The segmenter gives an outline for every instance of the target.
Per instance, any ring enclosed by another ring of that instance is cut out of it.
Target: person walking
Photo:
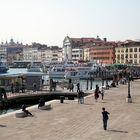
[[[102,89],[100,93],[101,94],[101,98],[103,101],[104,97],[104,90],[102,86]]]
[[[77,86],[77,93],[80,92],[80,83],[78,82],[76,86]]]
[[[99,97],[99,93],[101,93],[99,89],[99,87],[100,86],[96,85],[96,88],[94,92],[95,101],[97,102],[97,101]]]
[[[107,130],[107,122],[109,118],[108,116],[110,113],[106,111],[104,107],[102,109],[102,114],[103,122],[103,126],[104,130]]]

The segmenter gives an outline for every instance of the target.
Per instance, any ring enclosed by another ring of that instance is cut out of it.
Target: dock
[[[128,90],[128,85],[120,85],[114,88],[109,88],[111,89],[105,91],[105,95],[104,100],[99,99],[98,102],[95,102],[93,94],[86,96],[84,104],[78,104],[77,100],[66,100],[62,104],[59,100],[55,100],[45,103],[47,104],[51,104],[52,108],[51,110],[38,110],[37,105],[27,108],[35,117],[16,118],[14,114],[18,111],[3,115],[0,116],[0,138],[4,140],[64,140],[140,140],[140,134],[139,132],[140,128],[140,95],[139,91],[140,87],[140,81],[138,80],[131,82],[131,88],[132,103],[126,103],[125,100],[127,96]],[[110,114],[108,124],[108,130],[103,130],[102,125],[102,107],[105,107]]]

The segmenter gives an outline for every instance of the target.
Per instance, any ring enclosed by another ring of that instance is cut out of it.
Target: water
[[[80,90],[84,90],[83,91],[87,90],[87,80],[76,80],[71,82],[75,83],[74,84],[74,91],[75,93],[77,91],[77,87],[76,85],[79,81],[80,85]],[[10,68],[6,74],[8,75],[10,74],[14,74],[27,73],[27,69],[25,68],[19,68],[21,69],[15,68],[11,68],[11,70]],[[100,88],[102,85],[102,81],[96,80],[97,81],[93,81],[92,84],[92,89],[95,89],[95,86],[98,84]],[[5,114],[9,112],[12,112],[20,108],[13,108],[15,109],[1,110],[0,111],[0,115]],[[44,76],[43,77],[45,81],[43,82],[46,84],[47,83],[49,79],[48,75]],[[54,78],[56,79],[52,79],[59,82],[60,81],[66,80],[64,79],[58,79]],[[88,90],[90,90],[91,84],[89,79],[88,86]],[[110,84],[111,82],[112,81],[107,82]],[[105,82],[104,80],[104,84],[105,86]]]

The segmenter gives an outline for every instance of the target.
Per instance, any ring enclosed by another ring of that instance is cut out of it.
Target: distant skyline
[[[11,37],[16,41],[22,42],[24,44],[30,44],[33,42],[50,45],[57,45],[60,47],[62,47],[63,40],[66,35],[73,37],[95,37],[99,36],[101,39],[105,37],[110,41],[123,41],[129,39],[135,40],[140,38],[140,27],[139,29],[140,21],[140,0],[0,0],[0,41],[10,41]]]

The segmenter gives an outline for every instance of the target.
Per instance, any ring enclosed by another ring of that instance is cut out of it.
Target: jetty
[[[128,86],[127,84],[122,85],[118,85],[118,86],[105,91],[105,95],[104,100],[99,99],[98,102],[95,102],[93,94],[85,97],[84,104],[78,104],[77,100],[66,100],[62,104],[59,100],[55,100],[45,103],[47,104],[51,104],[52,108],[51,110],[38,110],[37,105],[27,108],[35,117],[16,118],[15,115],[16,112],[9,113],[0,116],[0,135],[1,139],[8,140],[47,140],[45,139],[52,140],[140,140],[140,134],[139,132],[140,128],[140,97],[139,90],[140,80],[131,82],[130,89],[133,103],[127,103],[125,100],[127,96],[128,90],[127,92]],[[105,107],[110,114],[108,124],[108,131],[103,130],[102,125],[102,107]]]

